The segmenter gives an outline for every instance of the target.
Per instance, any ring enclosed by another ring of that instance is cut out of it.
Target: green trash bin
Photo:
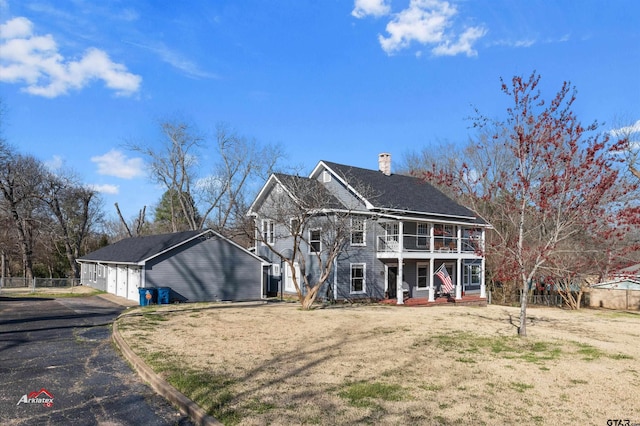
[[[157,289],[158,291],[158,304],[169,304],[170,302],[170,293],[171,289],[168,287],[161,287]]]
[[[140,306],[147,306],[157,302],[156,289],[154,288],[139,288],[139,298]]]

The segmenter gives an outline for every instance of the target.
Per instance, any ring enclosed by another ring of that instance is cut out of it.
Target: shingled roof
[[[183,232],[128,238],[97,250],[78,259],[78,261],[116,262],[120,263],[138,263],[153,257],[165,251],[181,244],[199,235],[211,231],[185,231]]]
[[[278,181],[297,197],[307,197],[310,199],[301,201],[307,201],[307,204],[316,207],[315,205],[318,201],[322,201],[325,208],[336,209],[344,208],[344,206],[339,199],[329,192],[319,181],[305,177],[291,175],[279,173],[274,174]]]
[[[386,175],[379,171],[338,164],[327,161],[322,161],[326,166],[339,176],[355,187],[364,185],[368,186],[375,195],[368,200],[376,210],[390,210],[428,214],[442,216],[454,216],[471,219],[478,223],[485,223],[473,211],[459,204],[430,184],[418,178],[409,176],[396,174]]]

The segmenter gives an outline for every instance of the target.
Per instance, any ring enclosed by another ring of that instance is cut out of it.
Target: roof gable
[[[294,201],[299,201],[303,204],[312,205],[317,204],[318,200],[324,201],[323,207],[337,209],[344,208],[343,204],[324,187],[321,183],[316,180],[305,177],[280,173],[274,173],[269,178],[251,205],[248,211],[248,215],[256,214],[259,210],[272,191],[279,186],[284,189],[289,196]],[[304,200],[308,195],[310,199]]]
[[[340,209],[345,207],[335,196],[328,191],[326,187],[316,180],[309,178],[283,174],[276,174],[276,178],[295,200],[300,202],[303,205],[315,207],[319,202],[323,203],[323,208],[334,209]]]

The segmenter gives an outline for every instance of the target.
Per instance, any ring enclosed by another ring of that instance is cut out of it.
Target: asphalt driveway
[[[124,308],[99,297],[49,299],[0,297],[0,425],[62,424],[67,425],[191,425],[190,420],[143,383],[129,366],[117,353],[110,339],[110,324]]]

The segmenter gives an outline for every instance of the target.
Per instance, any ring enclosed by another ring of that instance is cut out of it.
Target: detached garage
[[[77,260],[81,267],[81,283],[135,301],[139,300],[139,288],[170,288],[170,302],[238,301],[262,299],[264,292],[263,270],[268,267],[269,263],[230,240],[211,230],[203,231],[187,231],[177,233],[128,238],[88,254]]]

